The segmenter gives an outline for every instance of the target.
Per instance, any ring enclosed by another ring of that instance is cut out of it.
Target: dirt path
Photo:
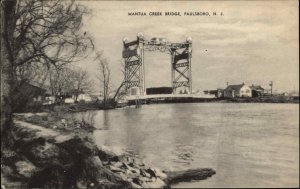
[[[36,138],[42,137],[45,138],[55,138],[53,139],[57,142],[55,143],[60,143],[69,140],[75,136],[75,135],[71,133],[72,134],[62,134],[61,132],[53,130],[53,129],[44,128],[44,127],[36,125],[26,122],[18,120],[14,120],[14,122],[18,127],[27,129],[31,130],[36,131]]]

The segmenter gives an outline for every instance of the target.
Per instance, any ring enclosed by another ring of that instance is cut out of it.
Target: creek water
[[[104,111],[94,111],[92,118],[97,129],[94,133],[97,145],[104,146],[117,150],[123,150],[143,160],[148,165],[171,171],[206,167],[215,169],[217,174],[206,180],[179,184],[174,187],[295,187],[299,186],[299,104],[225,103],[195,103],[193,104],[166,104],[144,105],[140,108],[127,108]]]

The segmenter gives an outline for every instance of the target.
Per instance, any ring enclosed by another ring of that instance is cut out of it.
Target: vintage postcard
[[[282,188],[299,187],[299,2],[295,0],[254,1],[240,0],[218,0],[214,1],[196,0],[152,1],[118,0],[112,1],[90,0],[1,0],[1,189],[16,188],[250,188]]]

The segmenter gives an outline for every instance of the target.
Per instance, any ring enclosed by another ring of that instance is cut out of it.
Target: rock
[[[82,180],[78,181],[76,184],[77,188],[84,189],[88,188],[84,183]]]
[[[125,187],[125,188],[130,186],[130,183],[126,180],[122,179],[122,177],[111,170],[104,167],[103,166],[100,162],[101,161],[99,157],[95,156],[98,160],[96,162],[94,158],[85,157],[86,160],[84,161],[83,168],[83,174],[81,177],[88,179],[90,181],[95,183],[95,187],[99,186],[102,181],[105,185],[101,186],[105,188],[105,186],[108,188],[112,187],[116,188]]]
[[[133,166],[134,160],[134,159],[128,156],[125,158],[128,164],[132,164]]]
[[[120,175],[120,177],[124,180],[128,180],[130,182],[133,180],[131,178],[131,181],[127,178],[127,175],[121,172]]]
[[[62,143],[72,139],[74,136],[75,135],[70,134],[68,135],[60,135],[54,138],[56,144],[57,143]]]
[[[124,151],[122,148],[110,146],[109,147],[104,145],[100,147],[98,147],[98,149],[103,151],[109,154],[113,154],[115,156],[119,156],[120,158],[124,157],[125,152]]]
[[[146,177],[146,174],[144,170],[142,169],[140,169],[140,175],[144,177]]]
[[[131,167],[135,167],[135,164],[132,162],[131,162],[127,164]]]
[[[102,147],[103,148],[98,147],[98,153],[97,153],[101,160],[104,161],[113,162],[111,161],[116,162],[120,161],[120,158],[113,152]]]
[[[132,182],[135,184],[142,186],[143,184],[143,182],[137,177],[133,178],[132,177]]]
[[[32,148],[31,152],[37,157],[42,158],[40,159],[51,158],[59,155],[59,150],[57,146],[47,142],[43,145],[39,145],[33,148]]]
[[[139,166],[144,167],[146,165],[143,163],[138,164]]]
[[[112,172],[122,172],[123,170],[117,167],[110,165],[109,168]]]
[[[69,140],[66,141],[58,144],[61,147],[65,149],[70,152],[73,156],[78,156],[78,154],[82,154],[84,156],[91,156],[98,155],[98,151],[96,145],[92,142],[88,141],[87,139],[83,139],[77,136],[75,136]]]
[[[144,182],[143,183],[147,182],[151,182],[151,179],[147,177],[141,177],[140,180]]]
[[[153,168],[156,175],[158,177],[162,179],[168,178],[167,177],[167,175],[160,170],[161,169]]]
[[[122,162],[115,162],[117,163],[112,163],[113,166],[119,168],[123,167],[124,166]]]
[[[122,165],[123,168],[125,169],[132,170],[132,168],[127,165],[127,164],[123,162]]]
[[[149,173],[145,173],[147,178],[151,178],[150,174]]]
[[[145,170],[148,174],[149,172],[150,178],[154,177],[155,179],[157,177],[155,171],[153,169],[150,168]]]
[[[139,173],[139,170],[134,168],[132,168],[131,171],[133,173]]]
[[[32,146],[28,152],[28,158],[32,161],[34,161],[37,165],[41,165],[48,164],[52,162],[57,162],[60,155],[60,151],[58,147],[46,141],[44,145],[36,145]]]
[[[17,161],[15,165],[16,167],[16,171],[21,175],[27,178],[29,178],[37,172],[40,170],[34,165],[31,162],[27,161],[18,161],[18,163]]]

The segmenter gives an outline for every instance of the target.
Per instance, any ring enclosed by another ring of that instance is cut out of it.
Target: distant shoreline
[[[213,102],[226,103],[286,103],[299,104],[299,97],[293,97],[273,96],[275,97],[270,97],[250,98],[200,98],[182,98],[178,97],[176,98],[156,99],[151,99],[143,100],[139,103],[141,104],[147,104],[174,103],[209,103]],[[136,101],[134,100],[130,100],[127,105],[136,105]]]
[[[299,97],[295,97],[273,96],[275,97],[270,97],[248,98],[205,98],[201,97],[197,98],[189,97],[173,97],[159,98],[139,99],[138,101],[134,100],[130,100],[127,102],[119,103],[115,106],[110,106],[105,108],[97,102],[80,103],[74,104],[55,104],[44,106],[40,109],[34,110],[30,110],[22,112],[17,112],[15,113],[42,112],[65,112],[72,113],[90,111],[105,110],[109,110],[131,106],[135,106],[155,104],[164,104],[187,103],[273,103],[280,104],[284,103],[289,104],[299,104]]]

